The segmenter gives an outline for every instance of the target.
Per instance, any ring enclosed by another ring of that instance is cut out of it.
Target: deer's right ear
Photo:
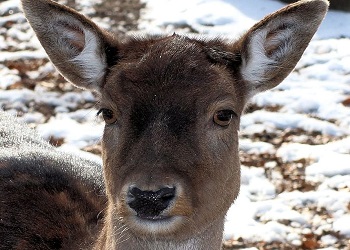
[[[22,4],[25,15],[32,27],[50,59],[63,76],[75,85],[82,88],[98,91],[102,86],[109,63],[106,53],[113,48],[108,41],[112,41],[107,33],[98,28],[92,21],[75,11],[67,7],[58,4],[50,0],[22,0]]]

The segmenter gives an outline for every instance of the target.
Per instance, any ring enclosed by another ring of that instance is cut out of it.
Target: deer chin
[[[122,223],[126,225],[133,232],[146,238],[149,237],[163,238],[164,239],[173,237],[173,235],[178,233],[181,230],[182,226],[186,220],[184,216],[163,216],[163,215],[151,217],[142,217],[135,215],[124,216]]]

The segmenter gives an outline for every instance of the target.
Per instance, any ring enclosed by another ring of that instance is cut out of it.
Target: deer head
[[[51,60],[66,79],[79,87],[95,91],[99,97],[100,112],[106,123],[102,141],[104,173],[108,201],[107,218],[97,248],[120,249],[168,249],[172,247],[180,249],[214,249],[220,247],[225,213],[238,194],[240,187],[240,168],[238,152],[238,134],[240,117],[249,98],[255,94],[276,86],[292,71],[324,17],[328,7],[328,0],[304,0],[288,6],[266,17],[235,41],[205,40],[176,35],[159,37],[133,38],[123,41],[101,29],[89,19],[69,8],[48,0],[22,0],[24,12]]]

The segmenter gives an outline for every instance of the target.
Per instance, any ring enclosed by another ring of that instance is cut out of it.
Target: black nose
[[[169,205],[171,201],[175,198],[175,188],[166,187],[162,188],[157,191],[150,191],[146,190],[146,191],[140,189],[136,187],[131,187],[128,192],[128,202],[129,207],[136,211],[138,217],[145,219],[154,219],[160,215]]]

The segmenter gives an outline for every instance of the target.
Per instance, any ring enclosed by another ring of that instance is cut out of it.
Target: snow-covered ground
[[[252,105],[242,119],[241,131],[242,171],[242,187],[239,197],[228,212],[225,227],[226,245],[254,246],[262,242],[281,242],[290,249],[350,249],[350,13],[330,11],[320,29],[293,73],[278,87],[253,98]],[[36,128],[43,137],[60,145],[63,150],[86,150],[98,142],[102,134],[103,124],[95,115],[94,105],[95,99],[91,93],[71,89],[53,68],[18,8],[19,0],[0,1],[0,108],[19,115],[23,121]],[[228,39],[234,39],[265,15],[285,5],[277,1],[268,0],[144,0],[146,7],[142,12],[139,28],[142,32],[157,34],[186,33],[199,33],[214,37],[220,35]],[[93,12],[92,4],[97,1],[80,1],[81,8],[88,14]],[[105,27],[109,27],[107,18],[94,18]],[[56,82],[62,84],[57,88]]]

